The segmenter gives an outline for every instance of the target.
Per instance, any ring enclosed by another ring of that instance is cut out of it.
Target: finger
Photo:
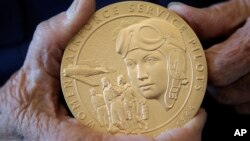
[[[247,103],[243,103],[235,106],[232,108],[237,112],[241,114],[250,114],[250,102],[245,102]]]
[[[107,135],[108,136],[104,136],[103,139],[105,141],[153,141],[153,139],[145,136],[133,135],[117,135],[113,136]]]
[[[205,124],[207,116],[207,114],[205,110],[206,109],[201,108],[198,112],[196,116],[190,121],[185,125],[184,124],[184,128],[189,129],[190,129],[197,132],[201,132]]]
[[[149,137],[145,136],[137,135],[113,135],[102,133],[99,132],[93,129],[84,127],[82,123],[80,121],[70,117],[64,117],[66,118],[62,119],[63,121],[60,126],[61,126],[61,129],[62,133],[72,133],[74,129],[74,133],[66,136],[67,137],[64,137],[65,135],[61,135],[61,138],[65,140],[72,140],[72,136],[76,138],[87,140],[107,141],[153,141],[153,139]],[[52,127],[49,128],[56,128],[55,130],[59,128],[55,127],[57,126],[51,125]],[[46,130],[45,132],[47,132]],[[49,132],[48,134],[50,134]]]
[[[207,115],[204,109],[200,109],[196,116],[190,121],[186,124],[185,124],[183,128],[178,128],[170,130],[165,133],[163,133],[155,138],[157,139],[155,140],[160,141],[167,141],[165,140],[174,141],[199,141],[201,137],[201,133],[203,128],[204,127]]]
[[[250,72],[250,39],[250,18],[249,18],[243,27],[239,29],[232,35],[226,40],[223,42],[215,45],[205,51],[206,56],[207,60],[208,66],[209,81],[213,84],[217,86],[221,86],[228,85],[237,80],[241,77],[245,75]]]
[[[131,135],[113,135],[101,133],[93,129],[84,127],[80,122],[74,119],[70,118],[66,120],[70,122],[64,122],[64,121],[60,123],[60,132],[58,132],[62,134],[58,134],[59,138],[61,138],[60,140],[88,140],[107,141],[152,141],[152,138],[146,137],[147,136]],[[51,132],[45,131],[46,134],[48,134],[48,136],[57,137],[52,135],[56,133],[55,132]],[[56,131],[58,130],[58,127],[51,125],[53,127],[49,127]],[[64,134],[67,133],[69,134]]]
[[[75,0],[66,12],[63,12],[52,18],[39,24],[35,32],[29,48],[29,50],[25,61],[25,65],[28,69],[28,67],[38,68],[42,67],[45,72],[54,73],[50,75],[59,76],[60,62],[64,48],[68,42],[72,37],[87,21],[92,14],[94,10],[95,0]]]
[[[210,7],[201,9],[192,7],[182,4],[174,4],[170,3],[168,7],[169,9],[174,11],[184,18],[195,31],[201,39],[207,39],[232,32],[232,30],[247,19],[248,16],[250,16],[250,1],[248,0],[232,0],[227,2],[226,2],[210,6]]]
[[[250,101],[250,73],[240,79],[234,82],[234,83],[227,86],[217,87],[210,86],[209,85],[208,90],[210,93],[219,103],[231,105],[236,105],[248,102]]]

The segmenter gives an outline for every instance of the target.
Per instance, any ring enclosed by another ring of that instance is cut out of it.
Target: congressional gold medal
[[[64,53],[61,68],[61,83],[65,99],[74,117],[80,121],[85,125],[98,131],[114,134],[138,134],[154,136],[170,129],[183,126],[187,122],[194,117],[200,107],[206,89],[207,77],[207,68],[204,53],[198,38],[186,22],[177,15],[163,7],[146,2],[127,1],[114,4],[106,7],[96,12],[89,21],[69,43]]]

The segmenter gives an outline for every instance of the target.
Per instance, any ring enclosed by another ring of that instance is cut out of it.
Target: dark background
[[[0,76],[0,87],[8,80],[11,75],[21,67],[25,58],[28,48],[30,42],[32,38],[33,33],[36,27],[40,22],[49,18],[53,16],[66,9],[71,4],[72,0],[40,0],[42,1],[34,0],[2,0],[0,3],[1,8],[0,9]],[[224,140],[229,139],[233,141],[244,141],[249,140],[250,128],[250,115],[241,115],[236,113],[228,106],[217,103],[207,92],[204,99],[202,105],[206,110],[208,114],[208,118],[204,130],[203,129],[202,141]],[[205,7],[223,0],[180,0],[181,2],[197,7]],[[107,5],[115,2],[119,2],[119,0],[97,0],[97,9]],[[246,134],[245,137],[234,137],[234,133],[236,129],[247,129],[249,133]],[[166,0],[147,0],[164,6],[165,6],[172,1]],[[211,41],[201,42],[205,48],[218,40]]]

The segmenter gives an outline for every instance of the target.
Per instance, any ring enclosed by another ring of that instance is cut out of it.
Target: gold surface
[[[174,13],[161,6],[145,2],[135,2],[130,1],[113,4],[99,10],[69,43],[64,53],[61,68],[61,83],[65,99],[74,117],[80,121],[85,125],[98,131],[114,134],[141,134],[153,136],[158,135],[162,132],[176,127],[180,127],[192,118],[197,113],[205,93],[207,80],[207,67],[204,53],[198,38],[186,22]]]

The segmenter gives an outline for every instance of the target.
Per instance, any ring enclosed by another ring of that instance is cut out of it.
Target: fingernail
[[[183,3],[179,2],[170,2],[167,7],[169,8],[170,7],[174,6],[183,5]]]
[[[74,0],[70,7],[67,9],[66,13],[68,18],[73,18],[74,15],[77,10],[79,2],[79,0]]]

